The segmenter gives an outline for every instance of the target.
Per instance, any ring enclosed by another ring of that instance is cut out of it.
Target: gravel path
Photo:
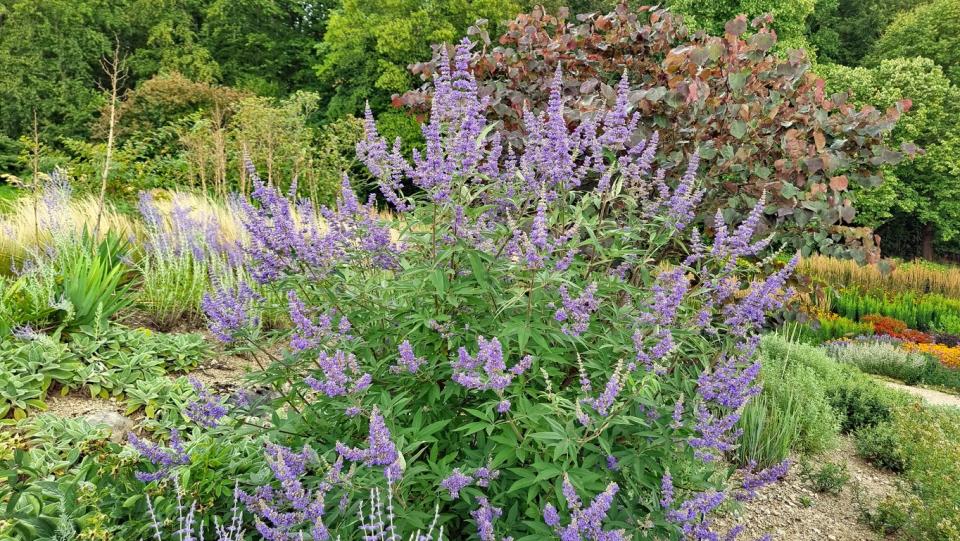
[[[846,463],[850,479],[838,495],[815,493],[801,477],[799,464],[792,465],[790,472],[783,481],[759,490],[757,498],[718,520],[718,531],[725,532],[737,524],[746,525],[740,539],[756,539],[769,533],[776,541],[877,541],[885,539],[860,522],[857,490],[861,491],[861,501],[869,505],[894,492],[896,487],[896,476],[873,467],[856,456],[853,441],[848,437],[842,437],[837,448],[809,459],[815,468],[827,463]]]
[[[934,390],[919,387],[915,387],[887,380],[877,380],[882,382],[885,386],[911,394],[921,398],[930,405],[939,406],[951,406],[960,408],[960,396],[949,394]]]

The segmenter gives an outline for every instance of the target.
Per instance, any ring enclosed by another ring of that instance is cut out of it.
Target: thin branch
[[[106,151],[101,178],[96,225],[94,229],[94,238],[98,238],[104,209],[107,184],[114,145],[117,106],[119,89],[126,78],[125,58],[121,56],[119,39],[115,38],[115,45],[112,59],[102,58],[100,62],[102,70],[109,76],[110,82],[109,125]]]

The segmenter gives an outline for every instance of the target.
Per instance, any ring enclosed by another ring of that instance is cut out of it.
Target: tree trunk
[[[932,224],[924,224],[923,228],[922,247],[922,257],[927,260],[932,261],[934,260],[934,247],[935,229]]]

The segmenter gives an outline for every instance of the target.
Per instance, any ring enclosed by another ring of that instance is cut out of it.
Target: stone
[[[126,434],[135,428],[135,423],[131,419],[113,411],[105,410],[107,411],[99,411],[88,414],[82,419],[93,425],[107,426],[111,431],[110,439],[114,442],[121,443],[126,440]]]

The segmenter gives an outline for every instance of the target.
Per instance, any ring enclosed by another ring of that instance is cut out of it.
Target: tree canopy
[[[924,149],[924,153],[889,169],[884,186],[858,195],[859,206],[865,209],[868,225],[879,225],[895,217],[908,218],[913,227],[920,227],[925,243],[933,243],[934,237],[941,241],[950,241],[960,236],[960,110],[960,89],[949,80],[940,66],[930,59],[917,57],[882,60],[875,69],[833,66],[825,70],[830,90],[841,91],[850,90],[855,101],[880,107],[908,98],[912,101],[912,108],[904,116],[890,136],[897,142],[913,141]],[[903,228],[902,219],[897,227]],[[925,249],[932,251],[932,244]]]
[[[868,58],[868,65],[877,65],[882,59],[922,56],[930,59],[942,68],[945,75],[955,84],[960,83],[960,0],[933,0],[900,15],[890,23],[880,38],[876,41]]]

